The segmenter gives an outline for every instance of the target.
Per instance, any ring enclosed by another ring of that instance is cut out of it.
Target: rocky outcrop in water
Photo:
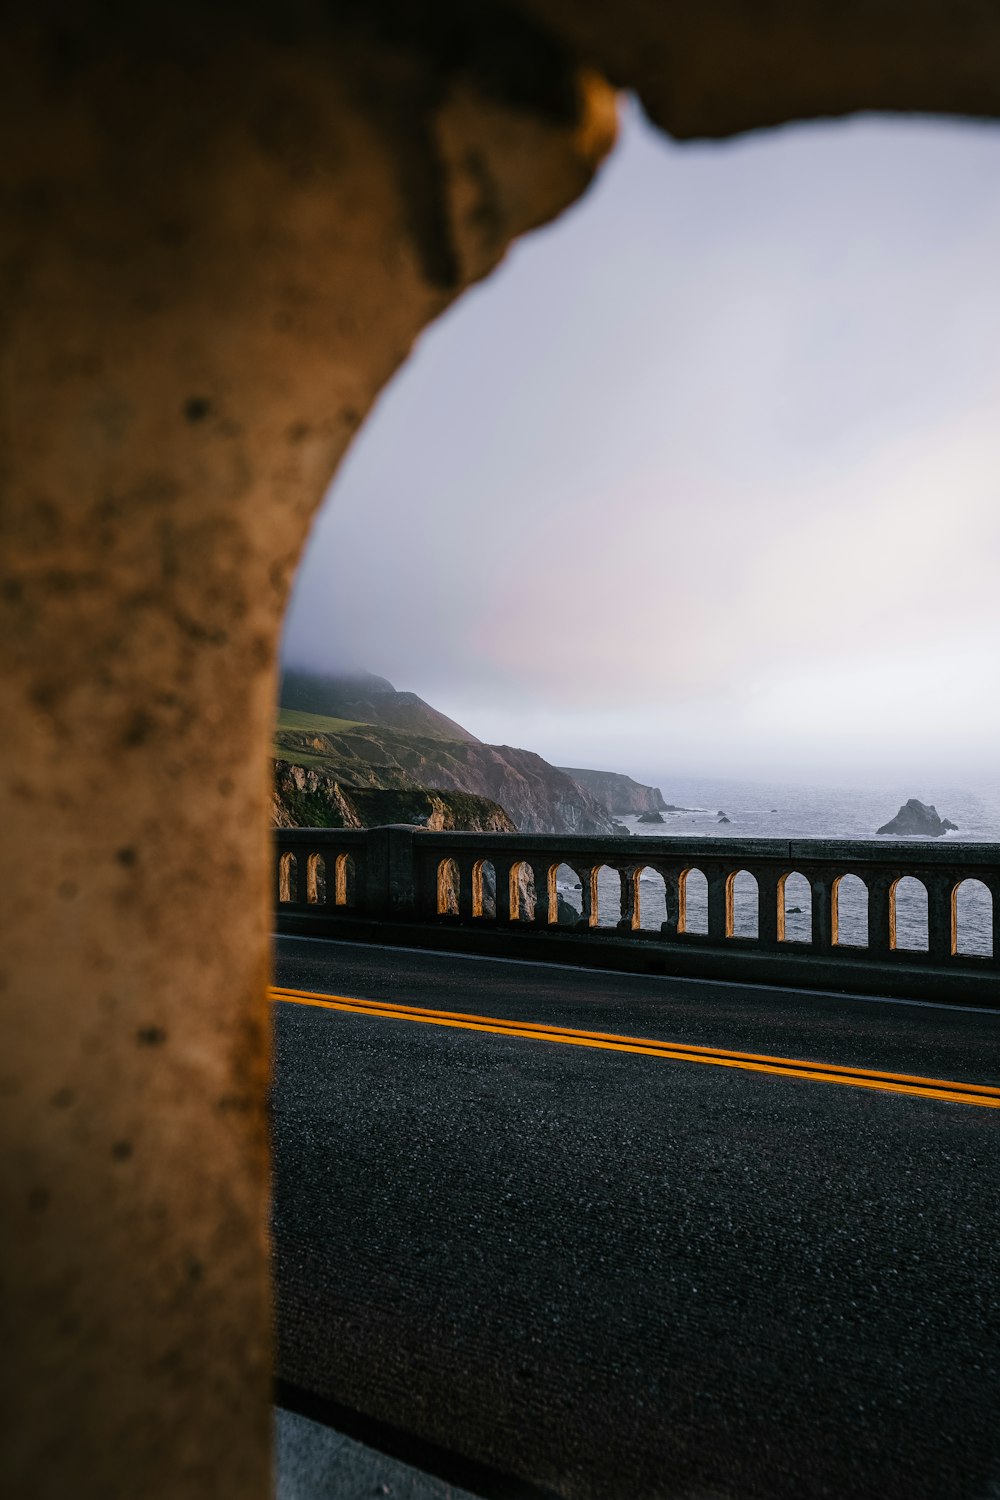
[[[939,837],[950,831],[957,831],[957,826],[949,820],[940,817],[934,805],[924,804],[917,799],[911,798],[901,806],[896,816],[887,823],[876,830],[877,835],[891,835],[926,837]]]
[[[647,824],[664,824],[665,821],[662,815],[658,810],[642,812],[638,815],[637,822]]]

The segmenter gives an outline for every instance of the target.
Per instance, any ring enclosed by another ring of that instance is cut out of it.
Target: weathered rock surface
[[[650,824],[663,824],[665,820],[659,811],[647,811],[639,814],[637,821],[641,823]]]
[[[368,787],[345,787],[325,771],[276,760],[271,822],[281,828],[308,827],[359,828],[394,823],[418,824],[435,831],[515,832],[514,824],[501,807],[489,799],[458,791],[439,791],[419,787],[383,789]]]
[[[609,813],[626,814],[668,810],[659,788],[643,785],[625,774],[600,770],[563,767],[558,768],[572,779]]]
[[[956,831],[957,825],[947,819],[942,819],[938,814],[935,806],[924,804],[917,799],[910,798],[902,805],[894,818],[876,830],[877,835],[892,834],[903,836],[939,837],[949,831]]]

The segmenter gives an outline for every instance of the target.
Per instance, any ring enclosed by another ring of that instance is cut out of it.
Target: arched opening
[[[550,921],[553,891],[553,884],[559,925],[573,925],[582,918],[583,900],[582,882],[576,871],[564,863],[550,867],[549,876],[550,904]]]
[[[496,921],[496,877],[494,865],[489,860],[481,859],[476,861],[473,867],[473,916],[480,919]]]
[[[596,871],[596,926],[603,928],[616,928],[621,918],[622,906],[622,894],[621,879],[618,870],[606,865],[600,865]]]
[[[309,904],[326,904],[326,863],[323,855],[314,853],[308,857],[306,868],[306,899]]]
[[[726,937],[758,938],[759,934],[759,889],[757,879],[748,870],[741,870],[729,875],[726,882]]]
[[[285,852],[280,856],[279,865],[278,899],[281,904],[294,903],[298,898],[298,864],[296,856],[290,852]]]
[[[679,878],[679,900],[678,933],[698,935],[708,935],[708,886],[707,879],[703,872],[695,866],[682,872]]]
[[[437,874],[437,915],[442,916],[459,916],[459,872],[457,864],[453,859],[447,858],[439,862]]]
[[[868,887],[860,877],[849,873],[838,877],[833,883],[831,893],[831,940],[834,946],[845,947],[866,947],[869,943],[868,908]]]
[[[992,956],[994,951],[994,911],[992,894],[985,884],[977,879],[969,878],[959,883],[952,892],[951,931],[951,950],[953,954],[986,957]]]
[[[890,889],[890,947],[899,950],[924,951],[928,950],[928,897],[926,888],[920,880],[910,875],[895,880]]]
[[[511,868],[509,879],[510,916],[512,921],[534,922],[536,914],[536,896],[534,875],[530,862],[521,861],[514,864]]]
[[[635,873],[635,909],[638,917],[637,926],[641,929],[659,932],[666,918],[666,899],[664,878],[659,872],[649,867],[643,867]]]
[[[350,907],[356,904],[356,875],[354,858],[348,853],[343,853],[337,856],[335,867],[335,905],[343,907]]]
[[[778,883],[778,941],[793,943],[809,943],[812,936],[812,895],[809,881],[799,872],[793,871],[781,877]]]

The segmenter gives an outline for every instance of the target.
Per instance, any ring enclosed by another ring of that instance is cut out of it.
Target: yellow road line
[[[276,987],[269,991],[273,1000],[385,1019],[394,1019],[458,1029],[711,1065],[821,1082],[897,1093],[1000,1109],[1000,1088],[982,1085],[805,1061],[763,1054],[752,1054],[600,1032],[587,1031],[505,1019]]]

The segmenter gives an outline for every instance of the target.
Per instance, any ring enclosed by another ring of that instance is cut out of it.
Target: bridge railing
[[[1000,895],[1000,844],[946,842],[642,837],[601,838],[515,834],[436,833],[403,825],[365,830],[282,829],[276,833],[276,898],[279,929],[347,936],[362,923],[369,938],[561,958],[575,963],[954,999],[1000,1004],[1000,957],[993,922]]]

